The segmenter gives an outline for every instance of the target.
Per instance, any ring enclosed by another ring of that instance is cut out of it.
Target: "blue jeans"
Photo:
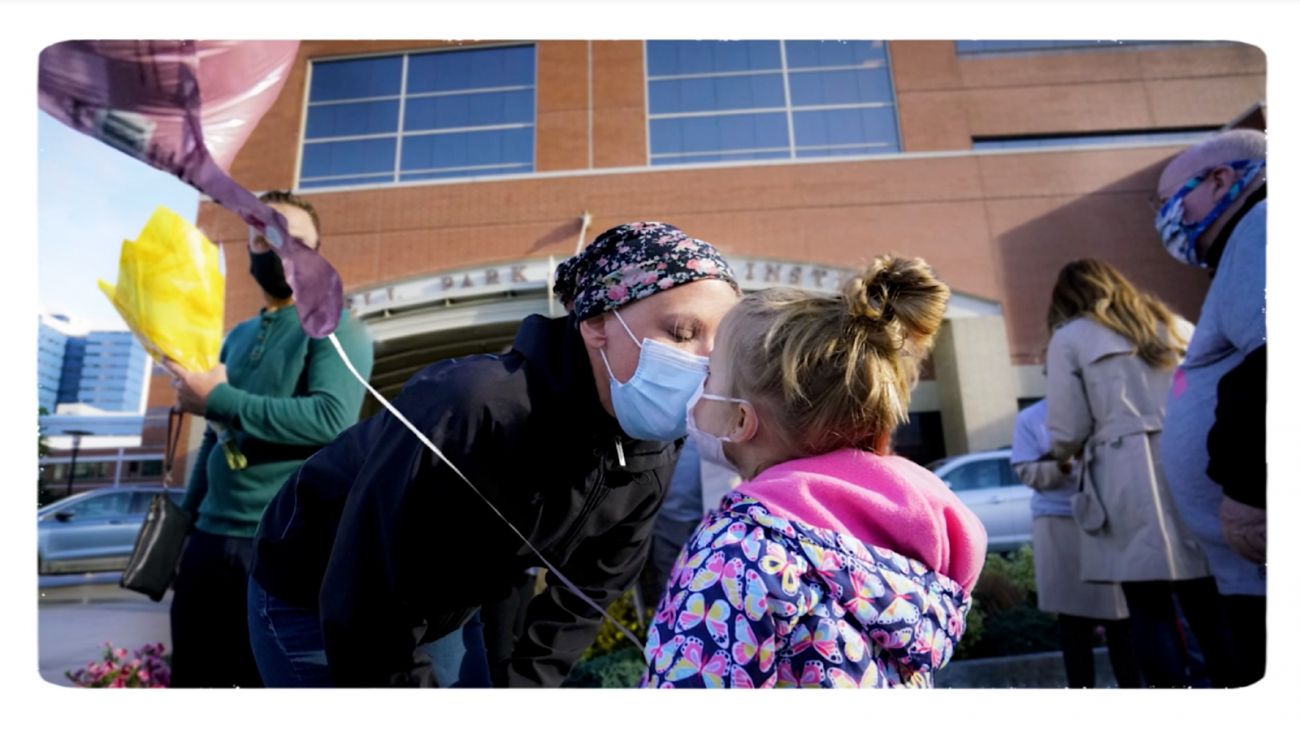
[[[248,581],[248,631],[254,657],[265,686],[273,688],[327,688],[333,686],[325,654],[323,636],[316,611],[295,607],[267,593],[253,577]]]
[[[477,610],[461,628],[423,646],[432,660],[433,672],[440,686],[468,688],[486,688],[492,686],[487,659],[481,615]]]
[[[248,625],[253,654],[265,685],[274,688],[326,688],[332,685],[317,611],[292,606],[267,593],[255,579],[250,578],[248,586]],[[422,647],[431,658],[433,672],[440,686],[453,687],[491,687],[483,635],[483,625],[477,611],[462,627]]]

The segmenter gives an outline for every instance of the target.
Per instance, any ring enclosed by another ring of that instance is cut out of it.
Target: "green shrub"
[[[629,644],[617,651],[588,660],[580,660],[563,683],[563,687],[580,688],[636,688],[646,667],[641,653],[636,647]]]
[[[978,598],[972,598],[972,606],[966,617],[966,628],[961,639],[954,650],[953,659],[958,660],[971,657],[970,653],[973,646],[979,643],[982,639],[984,624],[984,612]]]
[[[1058,646],[1055,615],[1039,611],[1036,606],[1037,601],[1032,547],[1026,545],[1010,555],[989,554],[979,579],[972,592],[972,607],[967,617],[967,629],[954,654],[954,659],[1010,655],[1056,650]]]
[[[636,649],[623,633],[610,620],[603,620],[594,642],[582,655],[582,659],[590,660],[616,652],[626,648]],[[625,626],[643,643],[646,637],[650,615],[638,616],[634,603],[632,591],[629,590],[608,608],[608,613]]]
[[[564,682],[563,687],[611,688],[632,688],[637,686],[645,667],[641,651],[608,619],[601,624],[594,642],[582,655]],[[643,644],[647,633],[650,614],[638,617],[632,592],[628,591],[610,606],[608,612],[631,631]]]

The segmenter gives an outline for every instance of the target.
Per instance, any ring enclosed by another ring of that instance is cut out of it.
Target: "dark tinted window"
[[[1186,44],[1190,41],[1112,40],[971,40],[962,41],[955,41],[955,49],[958,54],[971,54],[1005,52],[1029,52],[1053,50],[1072,50],[1179,44]]]
[[[532,45],[500,48],[480,48],[449,51],[440,51],[411,55],[408,68],[407,93],[442,92],[534,85],[534,50]]]
[[[651,76],[719,73],[781,68],[781,50],[779,41],[746,40],[742,41],[646,41],[647,68]]]
[[[932,462],[943,457],[946,452],[941,413],[934,411],[910,412],[908,422],[901,424],[895,431],[893,441],[893,451],[899,455],[921,464],[931,464],[931,469],[939,467]]]
[[[1029,149],[1063,147],[1080,147],[1125,144],[1191,144],[1207,138],[1213,133],[1212,129],[1178,129],[1174,130],[1154,130],[1139,132],[1102,133],[1081,135],[1040,135],[1016,137],[988,137],[972,139],[972,150],[1013,149]]]
[[[312,64],[312,78],[309,101],[316,102],[366,98],[395,95],[399,93],[401,81],[402,60],[401,56],[388,56],[377,58],[363,58],[316,62]]]

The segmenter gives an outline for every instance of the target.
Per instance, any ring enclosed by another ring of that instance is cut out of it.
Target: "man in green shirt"
[[[178,568],[171,611],[173,687],[253,687],[262,685],[248,642],[246,599],[254,536],[264,508],[303,461],[357,421],[364,391],[327,339],[311,339],[302,329],[279,258],[260,235],[249,231],[250,272],[263,291],[266,304],[259,314],[236,325],[225,338],[217,368],[193,374],[170,362],[163,363],[172,374],[180,408],[208,420],[182,505],[196,519]],[[311,204],[287,192],[271,191],[260,198],[287,219],[289,233],[314,249],[319,248],[319,220]],[[344,310],[335,334],[357,371],[368,378],[373,364],[373,346],[360,322]]]

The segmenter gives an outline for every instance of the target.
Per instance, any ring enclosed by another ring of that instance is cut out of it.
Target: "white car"
[[[1030,506],[1033,490],[1021,482],[1010,465],[1010,448],[948,457],[928,464],[927,468],[943,479],[961,501],[973,511],[986,528],[989,552],[1009,552],[1032,542],[1032,514]]]

